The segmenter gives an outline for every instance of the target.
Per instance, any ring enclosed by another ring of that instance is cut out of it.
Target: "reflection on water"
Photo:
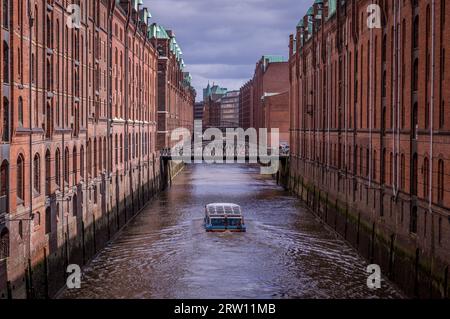
[[[171,189],[162,194],[129,224],[112,244],[107,247],[85,268],[81,289],[66,291],[63,297],[70,298],[390,298],[402,297],[389,282],[382,281],[382,289],[374,291],[367,288],[366,262],[346,243],[321,225],[312,214],[305,209],[300,202],[275,184],[269,177],[259,175],[259,168],[255,166],[237,165],[190,165],[177,176]],[[233,202],[241,205],[246,219],[247,233],[206,233],[202,224],[205,204],[212,202]]]

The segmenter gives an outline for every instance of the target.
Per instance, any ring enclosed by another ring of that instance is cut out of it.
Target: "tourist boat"
[[[246,228],[241,208],[239,205],[228,203],[213,203],[205,206],[205,212],[205,219],[204,219],[206,231],[211,232],[221,232],[225,231],[238,232],[245,232]]]

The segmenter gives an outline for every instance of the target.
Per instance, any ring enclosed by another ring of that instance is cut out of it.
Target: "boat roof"
[[[228,215],[233,215],[242,216],[242,213],[241,208],[239,205],[230,203],[214,203],[206,205],[206,211],[211,215],[223,216]]]

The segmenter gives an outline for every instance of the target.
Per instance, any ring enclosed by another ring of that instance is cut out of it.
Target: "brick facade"
[[[171,135],[173,130],[179,128],[187,128],[192,134],[193,130],[193,116],[196,93],[191,85],[189,73],[183,72],[184,63],[181,57],[181,50],[177,43],[174,32],[170,30],[166,30],[161,26],[155,24],[151,27],[156,28],[155,32],[156,36],[152,37],[152,43],[157,49],[159,54],[158,63],[158,109],[157,114],[158,132],[157,143],[158,149],[168,148],[175,145],[177,141],[171,141]]]
[[[272,133],[272,129],[278,129],[279,133],[279,143],[289,143],[290,129],[289,131],[290,126],[289,115],[289,91],[287,91],[279,94],[269,95],[264,98],[263,102],[263,106],[265,113],[265,122],[264,127],[268,128],[268,134]],[[271,146],[271,139],[269,139],[268,146]]]
[[[253,120],[253,113],[252,109],[253,105],[253,80],[249,80],[245,85],[241,87],[240,92],[239,109],[239,113],[240,127],[246,130],[251,127]]]
[[[450,89],[449,57],[449,6],[443,1],[381,1],[382,28],[367,28],[367,6],[374,2],[364,0],[340,1],[330,0],[315,3],[298,25],[296,34],[291,36],[289,61],[291,132],[290,188],[311,200],[312,196],[332,204],[334,211],[346,211],[357,222],[358,238],[349,238],[370,259],[381,263],[384,273],[398,273],[398,281],[408,293],[424,296],[439,289],[444,294],[450,256],[450,123],[447,109]],[[372,248],[365,250],[358,233],[364,223],[372,235]],[[420,265],[410,272],[408,267],[399,272],[401,257],[393,258],[402,251],[409,265]],[[436,290],[425,291],[418,282],[427,276]],[[377,255],[377,247],[383,246],[383,242],[387,244],[390,257],[383,258]]]
[[[0,186],[0,298],[52,294],[60,287],[67,263],[84,264],[134,214],[147,202],[158,187],[160,166],[157,144],[157,77],[160,60],[149,33],[148,12],[135,1],[77,1],[81,9],[81,28],[71,28],[68,23],[70,17],[66,7],[72,2],[61,0],[38,1],[29,9],[26,0],[5,0],[0,8],[1,25],[0,42],[2,46],[0,60],[2,106],[0,128],[2,139],[0,146],[1,177]],[[172,103],[167,121],[169,128],[182,125],[192,128],[194,98],[191,91],[179,93],[183,86],[169,82],[177,99]],[[185,80],[185,75],[174,69],[174,80]],[[166,68],[174,67],[172,61]],[[53,283],[50,278],[59,278]]]

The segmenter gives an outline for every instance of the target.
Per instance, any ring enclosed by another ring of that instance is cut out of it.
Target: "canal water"
[[[129,223],[114,241],[101,252],[84,270],[80,289],[66,290],[62,298],[273,298],[402,298],[401,294],[389,281],[383,280],[381,289],[371,290],[367,286],[366,262],[345,242],[324,226],[294,197],[277,185],[270,177],[259,175],[259,167],[248,165],[188,165],[175,179],[171,188],[162,194]],[[202,225],[205,205],[213,202],[233,202],[242,206],[248,228],[246,233],[206,233]]]

